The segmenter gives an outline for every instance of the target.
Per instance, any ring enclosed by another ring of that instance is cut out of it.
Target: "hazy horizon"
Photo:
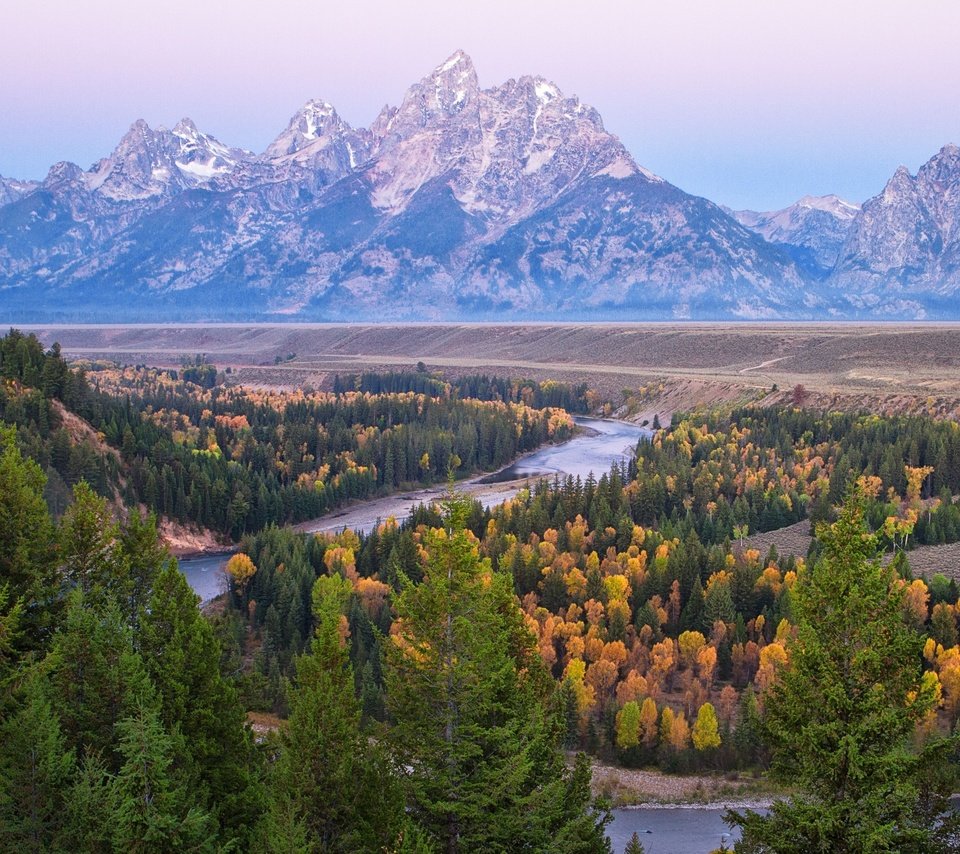
[[[426,0],[413,11],[377,1],[337,9],[288,0],[265,9],[249,0],[192,5],[183,0],[132,5],[97,0],[81,5],[54,0],[41,6],[10,8],[0,69],[6,82],[0,95],[5,130],[0,139],[0,175],[39,179],[55,161],[70,160],[85,168],[110,151],[136,118],[171,127],[185,115],[225,143],[261,152],[307,99],[324,98],[355,126],[368,126],[384,103],[398,104],[407,88],[458,48],[472,55],[483,88],[526,74],[542,75],[597,109],[639,163],[687,191],[736,208],[775,209],[806,195],[834,193],[857,203],[879,192],[900,163],[914,171],[947,142],[960,142],[960,113],[942,108],[955,100],[954,84],[960,67],[953,40],[960,27],[960,4],[926,3],[922,19],[907,2],[785,5],[746,0],[724,4],[631,5],[601,0],[577,16],[546,3],[462,5]]]

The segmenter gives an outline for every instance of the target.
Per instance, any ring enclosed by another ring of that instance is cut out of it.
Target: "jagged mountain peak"
[[[787,246],[797,261],[814,274],[825,275],[834,264],[860,207],[831,193],[823,196],[806,195],[784,209],[762,212],[749,210],[735,211],[724,209],[741,224],[770,242]]]
[[[434,79],[455,80],[461,80],[471,77],[477,77],[473,61],[462,49],[458,49],[435,68],[430,76]]]
[[[52,167],[40,194],[27,185],[0,179],[0,279],[9,284],[0,290],[37,315],[88,316],[119,288],[138,317],[253,319],[279,312],[324,319],[511,317],[818,317],[850,310],[875,316],[899,310],[918,316],[931,294],[954,311],[960,281],[960,150],[948,144],[913,176],[903,167],[863,209],[836,196],[807,196],[780,212],[724,212],[707,200],[691,196],[639,166],[594,109],[543,76],[522,76],[482,90],[471,58],[458,50],[408,89],[398,107],[386,106],[368,130],[352,128],[325,99],[308,100],[261,156],[225,146],[186,117],[169,130],[134,121],[111,154],[86,172],[68,162]]]
[[[188,117],[182,117],[177,123],[171,131],[178,136],[190,138],[201,135],[201,133],[192,119]]]
[[[352,128],[340,116],[332,104],[322,99],[310,99],[291,118],[287,126],[266,149],[264,156],[271,159],[293,154],[313,144],[318,140],[330,140],[353,132]]]
[[[229,174],[240,163],[253,157],[250,152],[228,147],[214,137],[199,130],[193,120],[184,117],[170,131],[161,125],[154,129],[142,118],[134,122],[110,155],[94,165],[86,175],[88,188],[113,201],[131,201],[168,196],[182,189],[202,184]]]
[[[4,205],[23,197],[37,188],[39,182],[33,181],[25,181],[13,178],[6,178],[0,174],[0,206]]]
[[[960,152],[954,144],[944,146],[913,175],[903,166],[898,168],[880,193],[865,202],[841,254],[832,279],[835,286],[860,299],[878,301],[884,296],[914,316],[924,316],[924,294],[953,306],[948,315],[955,316],[955,298],[960,286]]]
[[[409,90],[399,109],[399,114],[423,126],[438,117],[447,117],[461,113],[474,102],[479,91],[478,77],[472,61],[462,50],[458,50]]]
[[[68,161],[59,161],[51,166],[43,182],[44,186],[50,188],[59,185],[73,183],[80,181],[85,174],[81,168],[75,163]]]
[[[929,181],[941,187],[960,182],[960,149],[957,145],[950,143],[941,148],[939,152],[920,168],[917,177],[922,181]]]

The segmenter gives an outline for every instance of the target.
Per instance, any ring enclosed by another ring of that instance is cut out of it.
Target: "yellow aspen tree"
[[[718,729],[718,722],[715,710],[712,704],[708,702],[700,706],[692,733],[692,740],[695,748],[699,751],[714,749],[720,746],[721,740]]]
[[[643,702],[640,709],[640,731],[643,744],[647,747],[653,747],[657,741],[658,731],[657,727],[658,713],[656,702],[651,697],[647,697]]]
[[[249,581],[258,569],[249,556],[241,552],[233,555],[227,563],[226,568],[226,572],[232,580],[235,588],[241,595]]]
[[[675,715],[671,725],[669,741],[674,750],[681,752],[689,747],[690,737],[690,728],[685,716],[682,712]]]
[[[640,708],[635,701],[628,701],[617,714],[616,721],[616,743],[618,748],[625,750],[635,747],[640,743],[640,731],[641,719]]]

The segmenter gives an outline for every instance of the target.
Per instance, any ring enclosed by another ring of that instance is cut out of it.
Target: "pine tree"
[[[7,686],[13,677],[16,666],[20,658],[17,648],[22,632],[22,627],[24,607],[22,600],[11,601],[10,587],[9,583],[0,584],[0,711],[3,710]]]
[[[127,595],[121,606],[125,611],[130,624],[135,629],[139,626],[140,612],[146,606],[158,574],[172,559],[157,531],[156,518],[152,514],[143,516],[137,511],[133,511],[119,532],[119,543],[129,575],[125,591]]]
[[[59,848],[65,796],[75,764],[75,756],[68,746],[38,672],[27,678],[23,691],[23,703],[19,710],[0,723],[0,849],[7,851],[45,852]]]
[[[794,601],[798,635],[790,650],[790,660],[765,699],[765,729],[774,748],[775,768],[797,788],[799,795],[774,804],[769,815],[729,813],[730,819],[744,825],[744,849],[790,854],[815,850],[842,852],[869,851],[941,852],[960,849],[954,819],[948,819],[947,788],[937,781],[936,772],[953,745],[934,742],[918,753],[909,744],[915,728],[937,701],[933,683],[920,678],[921,637],[904,623],[902,611],[903,588],[892,587],[893,573],[878,562],[876,538],[867,533],[863,520],[865,500],[860,490],[849,495],[837,523],[817,529],[823,552],[817,563],[797,581]]]
[[[22,609],[20,622],[23,635],[17,639],[17,648],[36,649],[48,643],[55,619],[57,582],[53,557],[53,528],[43,496],[46,479],[40,467],[32,460],[24,459],[17,447],[15,429],[0,425],[0,587],[7,587],[10,608],[20,601]]]
[[[394,642],[388,650],[388,707],[395,724],[388,734],[400,767],[406,769],[405,778],[411,812],[448,853],[479,850],[609,850],[602,831],[606,814],[590,811],[589,765],[578,764],[573,775],[565,772],[557,743],[563,731],[546,720],[545,706],[548,678],[513,594],[512,580],[479,558],[476,541],[463,527],[469,507],[455,498],[447,504],[447,528],[427,535],[428,565],[423,583],[405,588],[397,600]],[[569,837],[568,847],[555,841]]]
[[[123,762],[113,783],[113,845],[115,851],[148,854],[215,850],[214,824],[208,815],[193,804],[193,796],[173,765],[178,746],[164,730],[152,702],[140,697],[133,714],[118,723],[119,748]]]
[[[131,587],[129,569],[120,539],[120,529],[105,499],[98,497],[86,482],[82,481],[73,488],[74,502],[63,517],[60,530],[60,556],[66,578],[84,592],[88,604],[97,607],[107,602],[121,603],[126,601]]]
[[[398,840],[403,819],[402,798],[384,757],[360,730],[360,711],[354,692],[354,680],[348,651],[341,639],[341,619],[351,584],[338,576],[318,578],[314,598],[317,627],[310,652],[298,659],[296,686],[292,692],[289,724],[282,734],[282,750],[273,770],[268,811],[258,837],[270,837],[270,828],[288,824],[293,835],[286,837],[285,847],[306,833],[313,846],[322,851],[376,851],[393,845]]]
[[[761,751],[762,728],[759,707],[752,683],[742,693],[739,705],[739,714],[738,723],[733,733],[733,741],[739,761],[742,765],[748,766],[754,764]]]
[[[253,824],[260,809],[257,787],[251,777],[252,743],[245,727],[245,717],[235,690],[220,674],[220,648],[210,624],[200,613],[196,596],[172,560],[157,575],[150,600],[140,619],[141,625],[138,647],[147,671],[159,697],[161,722],[168,731],[178,731],[184,737],[184,749],[191,772],[191,790],[198,802],[215,812],[221,823],[230,833],[242,835]]]
[[[114,802],[113,779],[98,755],[89,755],[79,764],[71,786],[66,793],[65,825],[62,836],[65,850],[76,852],[95,852],[108,851],[112,846],[112,825],[114,814]]]
[[[56,709],[69,744],[81,760],[91,753],[99,753],[110,769],[115,771],[119,760],[115,738],[115,727],[118,721],[132,713],[138,696],[153,691],[142,661],[133,649],[130,631],[116,606],[92,609],[79,589],[69,596],[63,625],[55,636],[43,666],[49,680],[51,701]]]
[[[638,835],[635,831],[624,850],[624,854],[645,854],[645,850],[639,839]]]

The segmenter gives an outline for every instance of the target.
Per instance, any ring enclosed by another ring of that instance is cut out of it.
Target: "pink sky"
[[[595,107],[640,163],[686,190],[732,206],[767,209],[786,205],[803,194],[835,192],[857,201],[877,192],[901,162],[913,171],[948,141],[960,143],[959,55],[960,3],[943,0],[843,0],[791,3],[774,0],[703,0],[699,2],[503,2],[376,2],[172,0],[47,0],[41,3],[6,3],[0,54],[0,175],[41,178],[50,164],[65,158],[86,167],[109,152],[136,117],[169,126],[185,115],[226,143],[261,151],[307,98],[325,97],[353,124],[367,125],[384,103],[398,103],[406,88],[459,47],[471,54],[484,87],[527,73],[540,74]]]

